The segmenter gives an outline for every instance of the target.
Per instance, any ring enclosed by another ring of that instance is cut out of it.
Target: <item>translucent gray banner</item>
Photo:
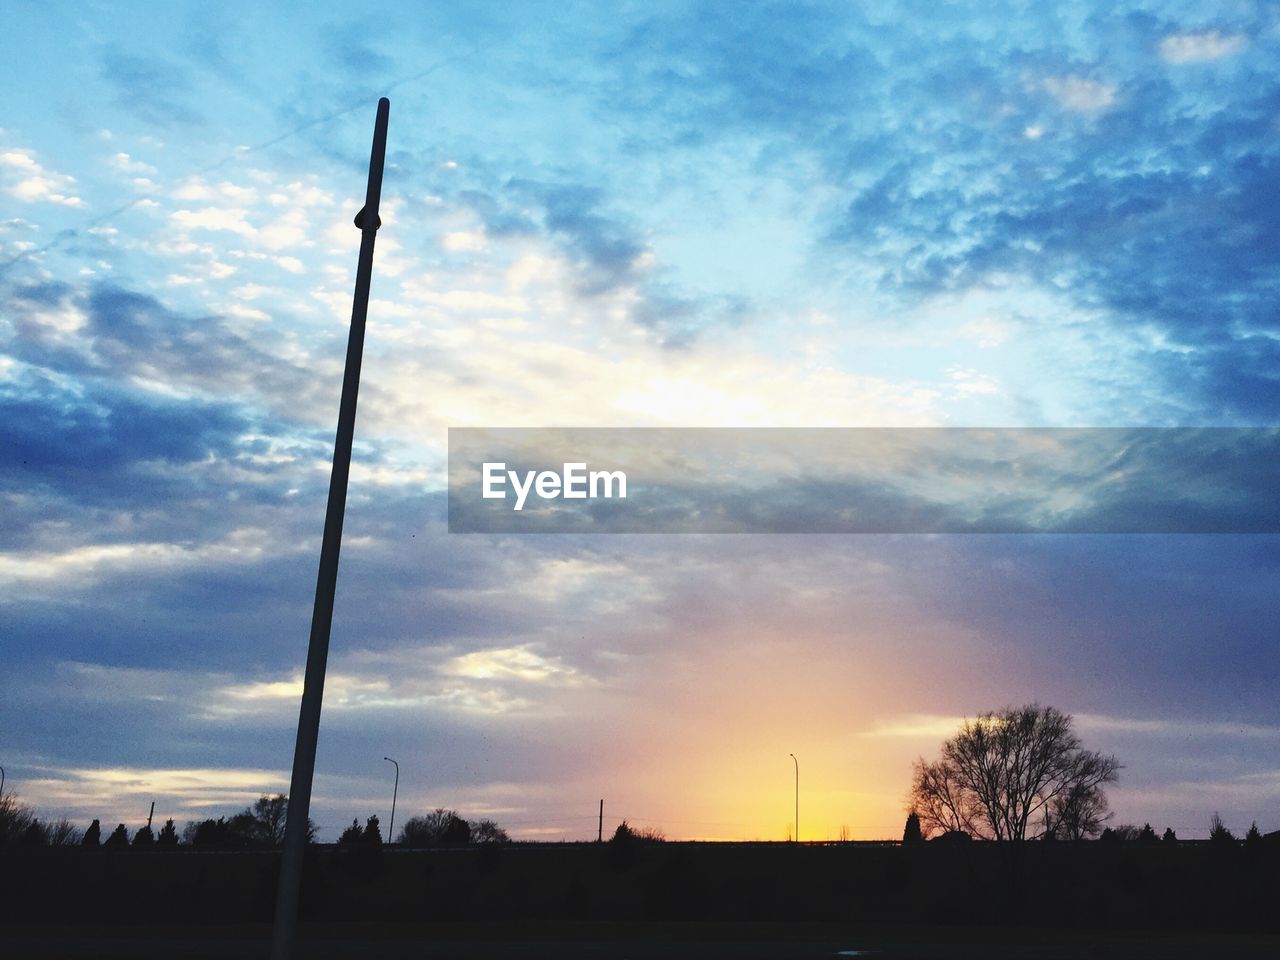
[[[449,430],[449,531],[460,533],[1180,533],[1280,533],[1280,428],[860,428],[856,429],[564,428],[455,428]]]

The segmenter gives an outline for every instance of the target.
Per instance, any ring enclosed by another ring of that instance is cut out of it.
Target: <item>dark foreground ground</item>
[[[315,847],[308,851],[302,894],[302,958],[645,960],[663,957],[716,960],[812,960],[846,955],[908,960],[1122,958],[1161,960],[1280,958],[1280,844],[1029,844],[1016,848],[975,844],[531,844],[427,850]],[[276,851],[44,848],[0,851],[0,958],[265,958],[279,859]]]
[[[685,923],[537,925],[447,925],[436,929],[390,924],[326,924],[304,923],[295,955],[300,960],[348,960],[352,958],[447,960],[810,960],[857,956],[898,960],[1194,960],[1272,960],[1280,955],[1280,936],[1120,934],[1116,932],[937,927],[850,927],[826,924],[725,924]],[[54,927],[18,924],[0,928],[0,955],[9,960],[82,960],[124,960],[266,958],[271,929],[265,924],[204,927],[111,925]]]

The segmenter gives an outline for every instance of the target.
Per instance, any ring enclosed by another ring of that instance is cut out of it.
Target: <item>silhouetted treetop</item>
[[[1236,839],[1234,835],[1225,825],[1217,812],[1214,812],[1211,818],[1211,822],[1209,839],[1213,842],[1223,844],[1235,843]]]
[[[157,844],[163,846],[176,846],[178,842],[178,837],[174,820],[170,817],[165,823],[157,837]]]

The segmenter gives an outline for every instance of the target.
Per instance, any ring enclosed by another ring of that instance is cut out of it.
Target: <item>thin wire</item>
[[[218,160],[181,177],[202,176],[250,154],[268,149],[314,127],[324,124],[368,106],[368,97],[362,97],[348,106],[303,123],[286,132],[245,149],[232,151]],[[60,231],[47,243],[41,247],[19,251],[15,256],[0,264],[0,276],[4,275],[11,267],[28,257],[42,255],[55,248],[65,240],[109,222],[150,197],[144,194],[86,221],[78,228],[68,228]],[[394,81],[384,89],[389,92],[422,79],[449,65],[466,60],[485,48],[476,45],[467,52],[443,59],[420,72]]]

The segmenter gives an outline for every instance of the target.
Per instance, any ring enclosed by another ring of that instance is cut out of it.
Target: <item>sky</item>
[[[390,814],[393,757],[401,764],[397,820],[441,806],[496,820],[520,839],[594,839],[597,811],[678,837],[783,839],[794,830],[792,752],[799,762],[802,839],[900,837],[913,760],[931,756],[965,716],[1034,701],[1071,712],[1084,745],[1119,757],[1114,819],[1204,837],[1215,810],[1234,829],[1280,830],[1279,545],[1273,535],[449,534],[445,518],[449,427],[1268,427],[1280,412],[1280,21],[1266,3],[876,4],[52,4],[8,3],[0,96],[0,757],[10,788],[44,816],[126,823],[225,815],[287,787],[340,387],[375,101],[393,104],[358,422],[312,811],[328,841],[354,818]]]

